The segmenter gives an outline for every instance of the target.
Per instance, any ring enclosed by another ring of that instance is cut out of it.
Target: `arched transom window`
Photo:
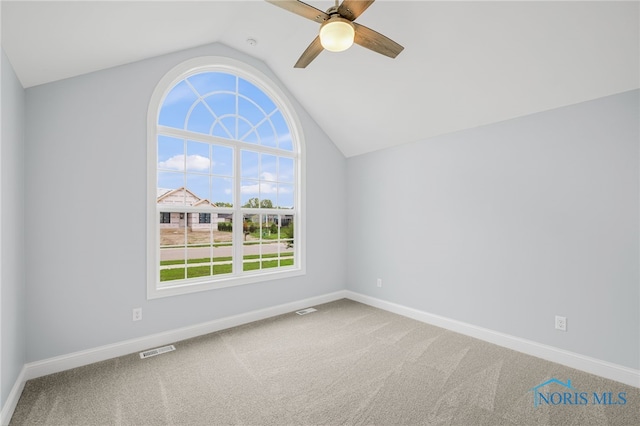
[[[282,96],[275,89],[244,69],[212,64],[208,66],[184,67],[186,71],[174,70],[159,85],[150,106],[149,178],[154,184],[148,201],[154,216],[149,215],[150,258],[148,295],[152,298],[264,280],[301,273],[301,168],[300,131],[295,126],[296,121]]]

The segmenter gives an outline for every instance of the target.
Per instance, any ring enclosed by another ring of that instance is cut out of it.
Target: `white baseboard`
[[[218,331],[260,320],[287,313],[311,306],[346,298],[346,290],[336,292],[245,313],[169,331],[129,340],[34,362],[25,364],[25,380],[27,380],[113,358],[137,352]]]
[[[0,425],[4,426],[8,424],[16,407],[27,380],[102,361],[191,338],[291,312],[308,307],[346,298],[348,293],[344,290],[300,300],[224,318],[169,331],[98,347],[25,364],[0,412]]]
[[[394,313],[469,336],[530,355],[623,383],[640,389],[640,371],[505,334],[466,323],[454,320],[347,290],[335,292],[258,310],[152,335],[25,364],[0,413],[0,424],[5,425],[9,423],[27,380],[62,371],[168,344],[283,314],[316,305],[346,298]]]
[[[25,385],[26,367],[23,367],[14,384],[10,392],[0,413],[0,425],[4,426],[9,424],[10,421],[16,407]]]
[[[469,336],[510,349],[586,372],[635,387],[640,389],[640,371],[557,348],[480,327],[379,299],[351,291],[346,291],[346,298],[410,318]]]

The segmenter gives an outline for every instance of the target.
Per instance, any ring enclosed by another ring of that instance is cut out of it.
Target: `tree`
[[[256,197],[252,198],[251,198],[241,207],[246,208],[273,208],[273,204],[271,200],[267,199],[264,199],[261,201]]]
[[[293,247],[294,241],[294,228],[293,221],[290,221],[286,226],[282,226],[280,232],[281,238],[284,239],[290,239],[286,244],[288,249],[289,248]]]
[[[241,207],[246,208],[258,208],[259,206],[259,199],[257,198],[251,198]]]
[[[233,205],[232,203],[224,202],[214,202],[213,204],[217,207],[233,207]]]

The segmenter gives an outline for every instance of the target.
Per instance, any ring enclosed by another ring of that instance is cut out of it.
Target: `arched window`
[[[225,58],[209,57],[187,61],[168,73],[158,85],[150,102],[148,130],[148,298],[154,298],[304,274],[303,250],[302,145],[300,126],[285,96],[262,74],[242,63]]]

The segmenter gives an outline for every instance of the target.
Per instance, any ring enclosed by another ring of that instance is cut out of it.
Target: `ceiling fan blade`
[[[404,49],[404,47],[387,37],[369,28],[354,22],[355,32],[354,42],[366,48],[389,57],[394,58]]]
[[[304,68],[316,58],[324,49],[321,44],[319,36],[317,36],[307,48],[303,53],[294,66],[294,68]]]
[[[328,14],[321,10],[300,1],[294,0],[264,0],[269,3],[316,22],[321,23],[331,17]]]
[[[338,8],[338,13],[344,18],[353,21],[361,15],[375,0],[344,0],[342,4]]]

